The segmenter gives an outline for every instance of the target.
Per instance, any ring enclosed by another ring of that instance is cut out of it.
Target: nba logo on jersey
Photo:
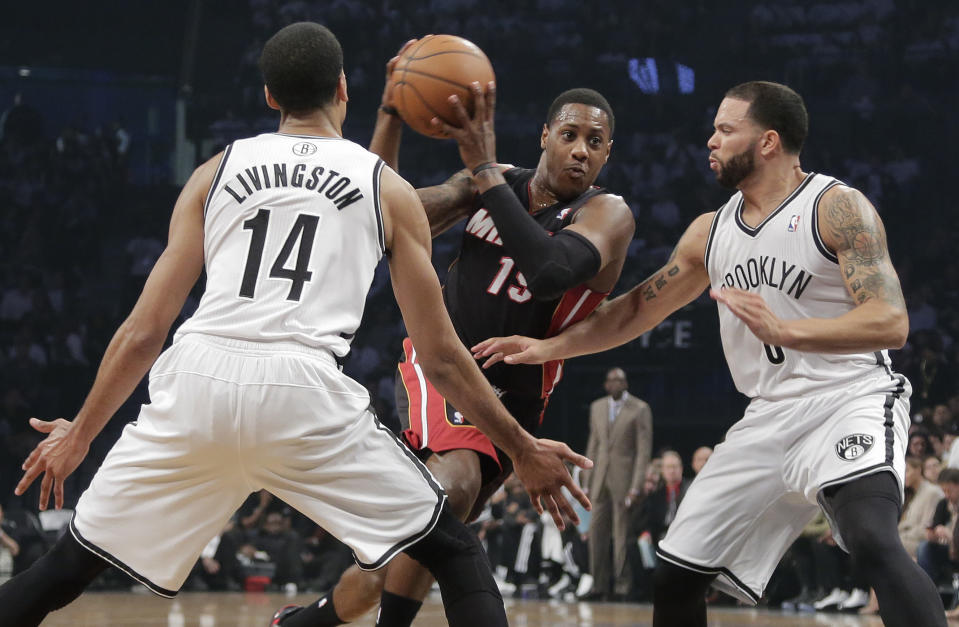
[[[565,218],[572,209],[571,207],[569,207],[562,209],[557,215],[557,219],[561,220]]]
[[[871,449],[875,440],[874,436],[863,434],[854,434],[845,437],[835,445],[837,454],[842,460],[851,461],[856,459]]]
[[[788,232],[794,232],[798,230],[798,228],[800,217],[799,215],[792,215],[789,221],[787,229]]]
[[[451,420],[452,424],[459,426],[467,424],[465,418],[461,412],[455,411]]]

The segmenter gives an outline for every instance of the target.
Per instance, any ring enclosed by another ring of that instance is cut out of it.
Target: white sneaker
[[[593,578],[590,574],[586,573],[581,576],[576,592],[576,597],[581,597],[587,594],[592,588]]]
[[[554,584],[548,588],[548,593],[551,598],[559,598],[566,587],[570,586],[571,580],[568,574],[564,573],[560,579]]]
[[[869,596],[868,592],[861,589],[853,589],[846,600],[842,602],[837,606],[840,611],[849,610],[855,610],[865,606],[869,601]]]
[[[828,595],[819,600],[814,603],[814,607],[817,611],[836,606],[838,606],[844,602],[850,597],[849,593],[835,587]]]

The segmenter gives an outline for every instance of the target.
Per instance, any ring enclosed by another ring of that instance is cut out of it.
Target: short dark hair
[[[737,85],[726,92],[725,97],[746,101],[750,103],[747,115],[764,129],[774,130],[779,134],[784,150],[791,154],[799,154],[808,133],[808,114],[802,98],[797,92],[785,85],[766,81],[752,81]]]
[[[938,483],[950,483],[959,485],[959,469],[953,468],[944,468],[940,473],[938,477]]]
[[[565,91],[555,98],[548,110],[547,117],[547,126],[549,126],[555,119],[562,107],[567,104],[583,104],[598,108],[606,113],[610,131],[610,137],[612,137],[615,124],[615,120],[612,108],[606,98],[596,91],[588,88],[576,88]]]
[[[304,111],[323,107],[333,101],[343,66],[343,53],[338,40],[328,28],[314,22],[298,22],[282,28],[266,42],[259,59],[259,67],[269,92],[283,109],[291,111]]]

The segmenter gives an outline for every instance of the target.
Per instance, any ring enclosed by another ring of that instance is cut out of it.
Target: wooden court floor
[[[301,595],[287,597],[281,594],[244,593],[181,593],[173,602],[144,592],[118,593],[93,593],[85,595],[68,607],[53,614],[43,623],[44,627],[156,626],[161,627],[267,627],[274,609],[290,603],[304,604],[313,601],[315,596]],[[507,612],[513,627],[610,627],[633,626],[647,627],[651,625],[651,606],[645,605],[587,603],[573,603],[507,599]],[[709,625],[717,627],[759,626],[779,627],[808,626],[833,627],[882,627],[879,618],[836,614],[787,614],[762,610],[718,608],[710,612]],[[416,622],[416,627],[438,627],[447,625],[438,596],[434,595],[427,601]],[[368,619],[352,624],[360,627],[371,627],[374,623],[372,613]]]

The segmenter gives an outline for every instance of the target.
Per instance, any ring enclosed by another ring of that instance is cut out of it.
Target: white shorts
[[[161,596],[175,596],[205,546],[224,526],[250,493],[263,488],[306,515],[353,549],[355,561],[364,569],[376,569],[432,530],[447,496],[427,469],[370,411],[368,391],[339,371],[331,354],[297,345],[258,344],[191,334],[181,338],[158,358],[150,374],[150,404],[142,407],[137,421],[127,425],[77,505],[71,531],[79,542]]]
[[[822,504],[822,490],[877,472],[892,471],[903,490],[911,385],[902,375],[884,373],[831,392],[778,401],[752,400],[743,418],[732,427],[690,487],[657,551],[662,559],[697,572],[718,575],[714,586],[746,602],[757,603],[778,562]],[[844,546],[835,524],[830,520],[837,543]]]

